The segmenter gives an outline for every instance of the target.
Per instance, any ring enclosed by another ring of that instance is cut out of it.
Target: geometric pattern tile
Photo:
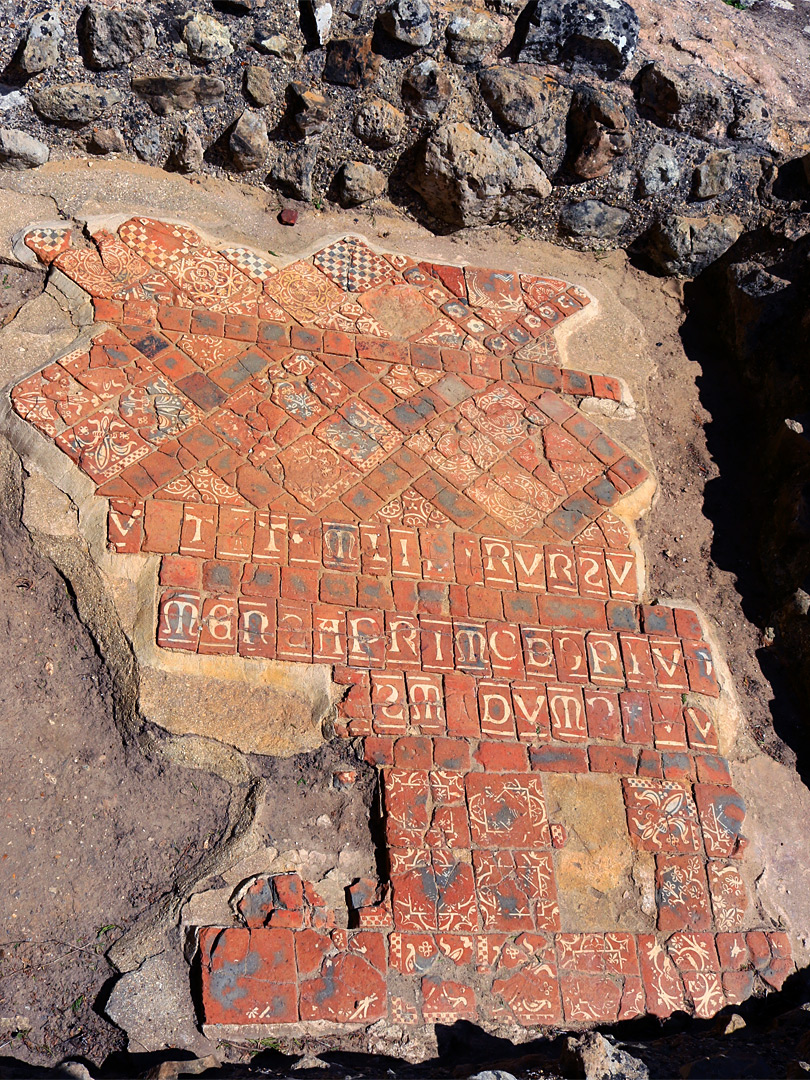
[[[720,750],[710,702],[721,693],[714,660],[693,611],[641,603],[637,559],[621,509],[648,477],[645,467],[577,407],[583,398],[621,400],[618,380],[560,367],[554,330],[589,304],[588,294],[566,281],[496,269],[440,265],[373,250],[359,237],[347,237],[285,267],[246,248],[213,249],[190,227],[137,217],[83,246],[65,230],[33,229],[25,243],[93,297],[94,339],[19,382],[10,395],[15,412],[67,455],[108,501],[108,545],[112,552],[160,557],[155,640],[164,649],[258,661],[329,664],[342,693],[336,735],[364,739],[366,760],[380,770],[385,859],[381,879],[353,884],[346,929],[310,885],[291,873],[257,880],[240,902],[240,926],[202,928],[199,937],[202,1003],[207,1023],[272,1024],[306,1020],[413,1025],[465,1019],[530,1026],[608,1022],[685,1009],[706,1017],[754,992],[756,978],[779,987],[792,968],[786,935],[755,929],[739,865],[745,809]],[[649,933],[566,927],[556,869],[567,829],[548,815],[548,778],[556,772],[611,785],[626,807],[626,846],[654,865],[656,916]]]

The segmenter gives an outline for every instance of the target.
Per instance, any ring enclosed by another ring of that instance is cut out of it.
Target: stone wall
[[[778,168],[805,151],[806,126],[780,111],[774,94],[759,96],[749,83],[713,72],[686,51],[673,62],[648,46],[638,14],[627,3],[493,0],[480,10],[424,0],[284,0],[263,6],[259,0],[214,0],[187,10],[161,2],[123,7],[65,2],[19,22],[0,56],[0,162],[7,168],[29,168],[67,156],[122,155],[182,173],[226,175],[320,207],[326,199],[353,206],[386,197],[438,230],[510,221],[519,231],[584,248],[635,247],[664,272],[692,277],[770,214]]]

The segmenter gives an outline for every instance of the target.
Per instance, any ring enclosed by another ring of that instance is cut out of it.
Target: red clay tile
[[[525,746],[498,742],[484,742],[480,743],[475,755],[475,759],[483,768],[485,772],[526,772],[529,766],[527,750]]]
[[[111,499],[108,514],[108,544],[112,550],[121,553],[134,553],[140,551],[143,543],[143,504],[139,502]]]
[[[704,867],[701,859],[693,855],[657,855],[656,860],[656,891],[658,910],[658,927],[660,931],[682,930],[708,930],[711,925],[711,914]]]
[[[588,771],[588,763],[587,752],[584,748],[569,746],[564,747],[556,746],[537,747],[530,748],[530,755],[532,768],[541,771],[582,773]]]
[[[637,750],[629,747],[617,747],[591,746],[588,751],[589,755],[590,768],[592,772],[613,773],[624,775],[634,775],[636,771],[636,764]]]
[[[143,550],[161,553],[174,553],[179,551],[181,529],[183,518],[183,504],[148,500],[144,506],[143,541]]]
[[[334,957],[327,957],[324,961],[319,976],[303,982],[300,989],[300,1012],[302,1020],[324,1020],[342,1023],[368,1024],[387,1016],[387,987],[384,977],[359,953],[350,952]]]
[[[232,927],[227,929],[207,928],[201,931],[200,942],[203,979],[203,1008],[207,1023],[289,1023],[298,1020],[295,979],[295,961],[292,931],[279,929],[265,929],[253,930]],[[223,981],[223,973],[230,974],[230,980]]]
[[[682,695],[719,693],[717,674],[696,614],[639,601],[639,570],[627,527],[608,509],[647,478],[646,470],[557,393],[621,400],[619,380],[561,368],[551,329],[589,300],[566,282],[380,257],[357,240],[329,246],[332,259],[352,251],[351,280],[365,288],[364,267],[383,266],[385,282],[402,270],[427,319],[409,344],[374,326],[374,288],[346,295],[329,280],[325,254],[267,276],[238,269],[240,255],[206,254],[193,230],[132,220],[121,233],[174,259],[180,246],[239,275],[236,302],[189,285],[196,308],[178,307],[170,269],[138,289],[160,299],[95,300],[97,318],[112,318],[121,328],[14,388],[14,410],[46,434],[71,429],[59,442],[110,499],[108,538],[113,551],[161,553],[156,641],[162,647],[262,660],[334,664],[338,735],[365,738],[364,757],[382,771],[391,892],[372,880],[353,883],[351,920],[369,930],[325,932],[332,916],[297,876],[268,883],[273,901],[252,930],[203,931],[203,994],[207,1022],[288,1022],[302,1018],[352,1024],[390,1017],[408,1024],[468,1020],[545,1024],[606,1022],[686,1007],[704,1016],[752,991],[749,958],[770,985],[779,986],[793,967],[783,935],[754,935],[736,949],[749,902],[738,867],[744,806],[732,787],[712,718]],[[655,855],[658,928],[670,941],[622,933],[561,935],[551,850],[566,845],[566,827],[548,823],[540,771],[585,772],[621,775],[633,845]],[[150,385],[156,368],[207,418],[168,430],[149,416],[113,433],[139,439],[110,467],[100,458],[102,414],[118,394]],[[65,252],[59,258],[84,280],[98,263],[93,289],[117,296],[103,262]],[[492,994],[477,1000],[463,970],[469,964],[496,974]],[[217,998],[222,968],[242,964],[237,997]],[[722,969],[696,960],[716,929]],[[403,981],[388,1004],[386,948],[393,918],[389,963]],[[278,945],[278,970],[264,973],[271,941]],[[82,446],[78,422],[93,428],[93,446]]]
[[[470,745],[466,740],[458,738],[440,738],[433,739],[433,753],[435,765],[438,769],[468,771],[470,767]]]

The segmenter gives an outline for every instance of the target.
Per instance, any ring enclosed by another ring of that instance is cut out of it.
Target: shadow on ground
[[[687,358],[699,364],[703,373],[696,379],[701,403],[711,418],[704,426],[707,447],[719,474],[705,484],[703,512],[714,527],[710,557],[719,568],[734,575],[744,617],[761,631],[764,641],[771,640],[784,580],[777,584],[781,569],[774,564],[770,533],[780,481],[778,463],[774,462],[773,445],[786,412],[781,417],[779,396],[765,394],[744,369],[744,363],[721,328],[733,312],[722,311],[726,298],[719,270],[713,270],[686,287],[687,316],[680,332]],[[795,756],[796,768],[805,785],[810,777],[810,742],[807,725],[808,714],[796,676],[796,655],[777,638],[773,647],[764,646],[756,651],[756,661],[771,691],[768,704],[773,731]],[[785,761],[790,757],[773,744],[760,719],[752,719],[752,734],[765,751]],[[763,358],[762,380],[774,376]],[[782,340],[781,347],[789,349],[790,343]]]

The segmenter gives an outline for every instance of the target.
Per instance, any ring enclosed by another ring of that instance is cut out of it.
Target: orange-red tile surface
[[[451,1023],[458,1019],[541,1025],[606,1022],[686,1008],[706,1017],[752,993],[755,975],[778,987],[791,969],[789,945],[781,932],[743,932],[749,903],[739,865],[745,807],[733,787],[712,720],[691,695],[719,696],[714,662],[694,612],[642,604],[629,531],[612,509],[648,478],[645,468],[576,407],[582,397],[622,400],[618,380],[560,368],[553,329],[588,304],[589,296],[569,282],[493,269],[443,266],[378,252],[350,236],[283,268],[246,248],[209,249],[192,228],[136,218],[77,247],[66,229],[32,229],[25,243],[93,296],[98,326],[90,347],[74,350],[19,383],[11,393],[14,410],[71,458],[109,500],[108,540],[111,551],[160,555],[157,645],[199,654],[331,664],[342,696],[337,735],[365,737],[366,760],[380,769],[387,869],[383,881],[357,881],[350,890],[350,930],[341,929],[311,885],[290,874],[257,880],[239,904],[244,927],[206,928],[200,934],[203,1006],[208,1023],[341,1022]],[[545,773],[600,774],[623,788],[628,844],[655,861],[657,933],[572,932],[562,923],[554,856],[568,842],[564,824],[549,820],[544,783]]]

